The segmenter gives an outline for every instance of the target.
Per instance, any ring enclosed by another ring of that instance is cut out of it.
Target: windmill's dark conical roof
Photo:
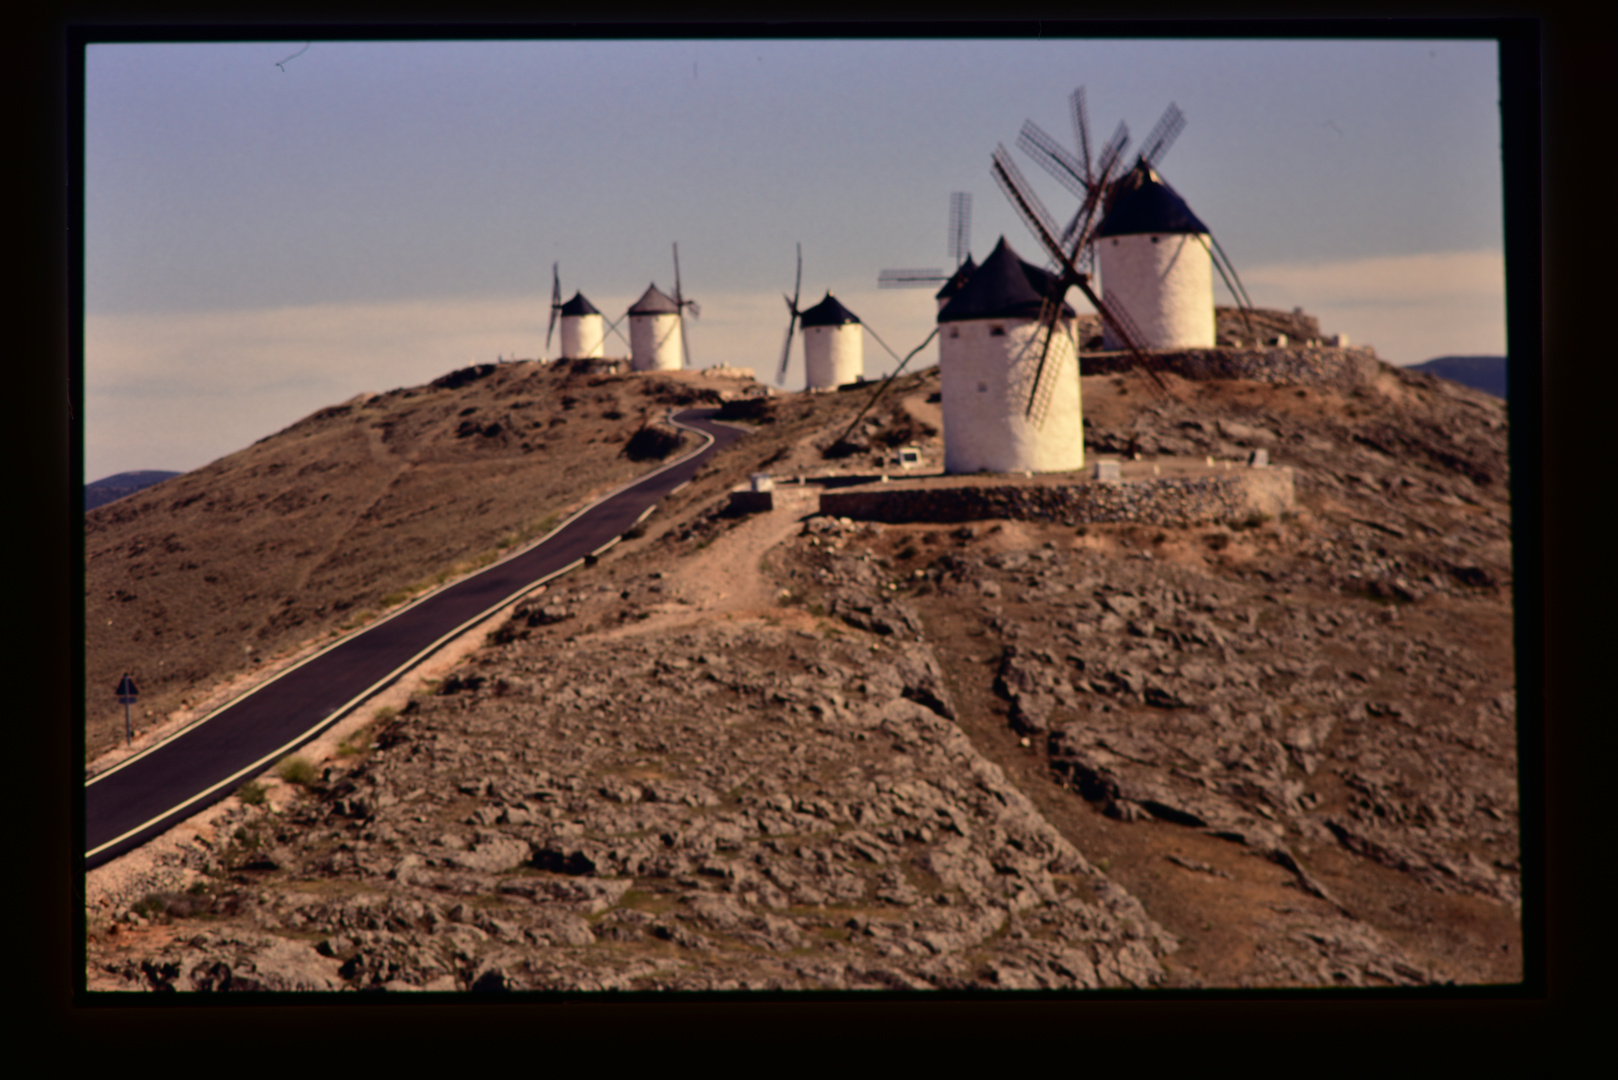
[[[935,299],[946,300],[954,296],[964,285],[966,281],[978,267],[969,254],[966,259],[949,279],[935,295]]]
[[[1022,261],[1002,236],[993,251],[938,314],[937,321],[942,323],[991,318],[1038,318],[1041,313],[1045,290],[1055,278],[1045,271]],[[1072,317],[1076,312],[1064,302],[1060,313],[1065,317]]]
[[[800,314],[800,325],[806,328],[818,326],[830,326],[860,323],[858,317],[836,300],[828,290],[825,298],[819,303]]]
[[[679,305],[670,297],[657,288],[654,282],[628,310],[629,315],[675,314],[679,313]]]
[[[1046,295],[1056,287],[1058,275],[1050,271],[1023,261],[1022,268],[1031,286],[1042,296]]]
[[[1207,234],[1211,231],[1190,209],[1183,199],[1148,169],[1134,189],[1119,196],[1097,230],[1097,237],[1145,234]]]
[[[575,293],[574,297],[561,306],[560,313],[564,316],[578,316],[595,314],[599,316],[600,312],[583,295],[581,291]]]

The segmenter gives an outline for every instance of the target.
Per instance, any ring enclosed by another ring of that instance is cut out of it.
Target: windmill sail
[[[684,321],[686,308],[690,308],[693,317],[700,317],[700,308],[696,302],[684,296],[681,283],[677,241],[673,246],[673,255],[675,279],[675,294],[674,298],[678,314],[677,323],[680,331],[683,365],[687,370],[691,368],[688,337]]]
[[[1152,167],[1166,152],[1186,125],[1185,117],[1176,104],[1172,103],[1148,135],[1139,154],[1139,160]]]
[[[914,288],[935,286],[947,281],[951,275],[940,269],[890,269],[879,271],[878,288]]]
[[[971,194],[966,192],[953,192],[950,201],[949,256],[957,269],[970,255]]]
[[[879,272],[878,288],[911,288],[936,287],[945,284],[970,257],[971,193],[954,191],[951,195],[947,239],[947,245],[953,269],[924,268],[885,269]]]
[[[1088,231],[1081,231],[1065,246],[1058,240],[1053,219],[1002,146],[997,147],[992,157],[992,174],[1018,213],[1058,268],[1047,295],[1046,313],[1040,317],[1047,332],[1028,401],[1027,414],[1031,420],[1041,419],[1042,384],[1046,374],[1050,337],[1054,331],[1059,305],[1068,288],[1076,285],[1095,304],[1102,318],[1162,389],[1167,389],[1149,363],[1139,344],[1140,337],[1125,313],[1105,305],[1089,286],[1089,277],[1077,268],[1074,255],[1092,240]],[[1116,160],[1117,152],[1113,147],[1121,147],[1127,139],[1127,131],[1120,125],[1120,135],[1115,135],[1103,160]]]
[[[553,262],[553,287],[551,297],[550,314],[546,340],[546,353],[549,353],[552,337],[562,305],[562,299],[559,275],[559,262]]]
[[[783,294],[789,313],[789,322],[786,333],[776,383],[784,385],[790,358],[790,351],[795,328],[801,314],[798,307],[801,285],[802,265],[801,242],[797,246],[797,268],[793,296],[789,299]]]

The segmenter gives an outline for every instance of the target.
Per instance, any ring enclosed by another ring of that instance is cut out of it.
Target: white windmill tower
[[[818,304],[800,313],[797,319],[803,330],[807,389],[831,389],[858,381],[864,374],[863,331],[859,318],[838,301],[828,290],[824,299]]]
[[[821,303],[802,311],[798,306],[801,287],[802,266],[801,245],[797,247],[797,275],[792,297],[783,297],[789,312],[789,321],[776,383],[784,384],[790,359],[791,344],[795,328],[801,325],[803,330],[807,390],[827,390],[858,381],[864,373],[863,326],[859,318],[833,297],[829,289]]]
[[[1216,344],[1210,230],[1146,163],[1137,164],[1134,189],[1119,194],[1095,233],[1103,290],[1108,300],[1126,310],[1140,333],[1139,345],[1155,349],[1208,348]],[[1104,348],[1115,349],[1122,345],[1110,328],[1104,330]]]
[[[663,370],[678,370],[682,368],[683,336],[681,332],[680,308],[676,301],[652,284],[628,310],[631,350],[631,368],[636,371]]]
[[[559,264],[553,264],[553,286],[550,321],[547,332],[546,349],[548,353],[554,331],[559,317],[561,325],[561,358],[567,360],[602,357],[604,353],[604,325],[600,312],[578,290],[572,299],[564,303],[561,299]]]
[[[1025,263],[1002,237],[991,254],[939,311],[941,402],[943,412],[946,472],[1062,472],[1083,468],[1084,446],[1074,310],[1059,298],[1054,275]],[[1038,415],[1032,415],[1028,404],[1044,383],[1046,403]]]

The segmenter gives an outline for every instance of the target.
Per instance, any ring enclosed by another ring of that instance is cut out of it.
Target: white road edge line
[[[563,529],[604,502],[677,466],[708,449],[716,440],[712,435],[679,422],[670,416],[670,423],[694,432],[706,440],[702,445],[676,459],[599,497],[559,524],[544,536],[504,557],[483,570],[424,594],[378,620],[338,638],[308,657],[176,731],[149,747],[85,781],[86,788],[112,775],[205,723],[314,660],[397,617],[446,590],[494,569],[509,560],[523,555],[560,534]],[[582,558],[554,573],[531,583],[468,621],[449,635],[453,636],[529,591],[582,564]],[[442,638],[403,666],[391,673],[369,691],[366,696],[385,685],[444,644],[446,639]],[[295,741],[300,742],[337,720],[354,702],[319,722]],[[197,796],[159,816],[165,817],[203,795]],[[619,539],[615,539],[592,554],[599,555]],[[687,481],[671,490],[670,495],[691,482]],[[104,844],[86,855],[92,855],[109,845]],[[155,818],[139,827],[144,829],[160,818]],[[221,785],[216,785],[202,795],[215,791]],[[125,833],[119,840],[131,834]]]

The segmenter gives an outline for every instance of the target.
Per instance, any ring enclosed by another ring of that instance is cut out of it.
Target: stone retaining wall
[[[1294,346],[1257,349],[1225,347],[1171,351],[1154,351],[1147,353],[1159,368],[1188,379],[1199,380],[1237,378],[1276,383],[1305,383],[1352,386],[1371,380],[1381,365],[1371,347]],[[1120,351],[1080,354],[1080,371],[1085,375],[1111,374],[1135,369],[1138,365],[1131,353]]]
[[[1113,484],[1094,481],[913,487],[885,484],[823,493],[820,498],[821,514],[890,523],[921,522],[959,522],[987,519],[1049,520],[1091,523],[1126,522],[1173,527],[1210,523],[1239,523],[1260,515],[1274,517],[1295,507],[1292,469],[1284,467],[1246,468],[1231,474],[1127,480]]]

